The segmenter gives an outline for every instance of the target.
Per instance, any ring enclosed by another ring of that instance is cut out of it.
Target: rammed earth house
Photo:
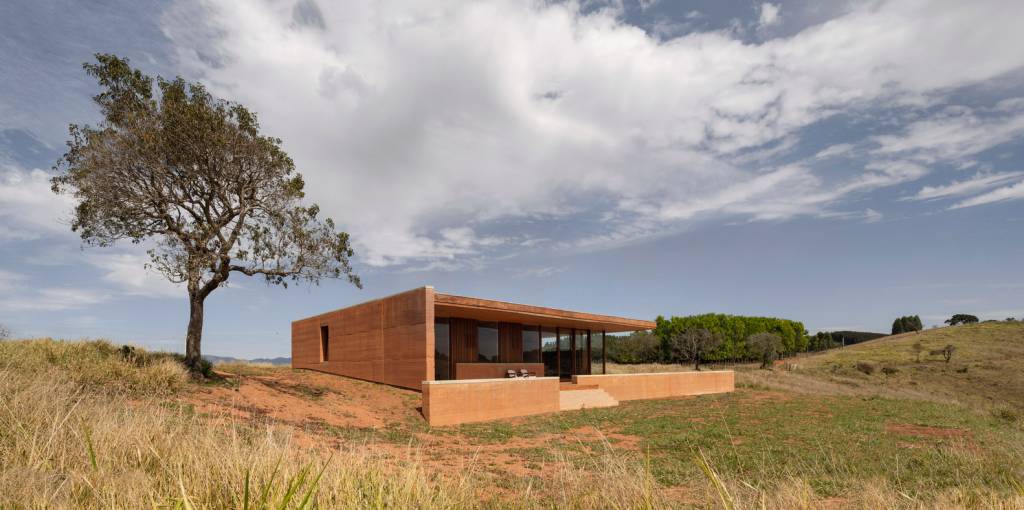
[[[432,424],[460,423],[578,408],[616,405],[621,400],[732,391],[732,372],[619,375],[605,375],[605,336],[609,333],[653,329],[654,322],[443,294],[428,286],[292,322],[292,366],[373,381],[423,391],[423,413]],[[532,377],[509,379],[509,371]]]

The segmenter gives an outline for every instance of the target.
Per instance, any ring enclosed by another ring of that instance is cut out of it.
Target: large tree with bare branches
[[[353,253],[347,233],[337,231],[331,218],[320,220],[317,205],[303,205],[304,183],[291,158],[281,149],[281,140],[260,134],[256,115],[239,104],[215,98],[199,83],[150,77],[131,67],[127,59],[97,53],[97,62],[84,64],[84,70],[98,81],[102,91],[94,97],[104,118],[97,126],[71,124],[68,150],[54,168],[58,173],[52,182],[54,192],[68,194],[78,199],[71,225],[87,245],[109,246],[122,239],[149,246],[149,265],[171,281],[186,285],[191,313],[186,335],[186,363],[195,374],[200,368],[204,301],[214,290],[226,284],[232,273],[264,277],[268,283],[286,286],[291,281],[319,282],[322,278],[345,278],[360,287],[349,261]]]

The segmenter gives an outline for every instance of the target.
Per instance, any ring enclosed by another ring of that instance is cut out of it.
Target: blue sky
[[[363,291],[339,281],[285,290],[237,275],[207,301],[204,353],[248,357],[288,355],[290,320],[429,283],[445,292],[642,318],[710,312],[769,315],[801,320],[811,329],[887,330],[895,316],[918,313],[929,326],[957,312],[998,319],[1024,316],[1024,87],[1023,3],[1012,1],[683,2],[669,0],[553,2],[278,1],[42,2],[17,1],[0,4],[0,320],[19,336],[100,337],[162,349],[181,350],[188,310],[184,292],[144,269],[145,251],[131,245],[84,249],[68,227],[69,199],[50,194],[47,179],[67,137],[67,124],[98,121],[90,96],[97,90],[80,68],[97,51],[126,56],[147,72],[203,81],[216,95],[243,103],[259,113],[264,133],[282,138],[308,185],[308,196],[353,236]]]

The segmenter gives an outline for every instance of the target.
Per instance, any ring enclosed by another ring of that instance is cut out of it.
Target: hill
[[[746,374],[748,382],[784,389],[821,394],[868,394],[899,398],[909,398],[964,405],[982,411],[1024,412],[1024,322],[991,322],[941,328],[884,337],[837,349],[791,359],[782,364],[783,369],[769,373],[757,372]],[[948,364],[940,352],[947,344],[955,348]],[[913,347],[920,343],[920,353]]]

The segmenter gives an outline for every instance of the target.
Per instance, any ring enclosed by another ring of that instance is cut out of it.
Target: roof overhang
[[[510,322],[598,330],[609,332],[622,332],[654,329],[656,323],[649,321],[563,310],[551,308],[452,295],[434,292],[435,317],[457,317],[492,322]]]

